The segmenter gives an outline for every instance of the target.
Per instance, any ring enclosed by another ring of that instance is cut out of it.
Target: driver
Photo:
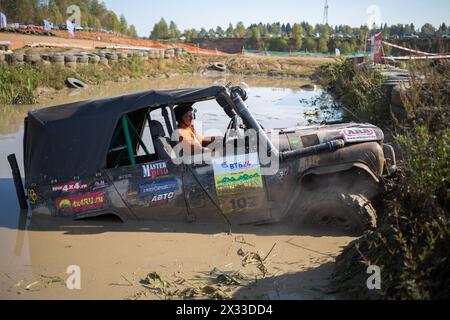
[[[214,138],[210,137],[204,137],[196,131],[193,125],[193,121],[194,117],[193,114],[194,110],[191,103],[186,105],[180,105],[176,107],[174,111],[178,125],[179,138],[179,142],[183,144],[183,150],[190,150],[192,154],[197,153],[204,152],[206,148],[210,143],[214,141]]]

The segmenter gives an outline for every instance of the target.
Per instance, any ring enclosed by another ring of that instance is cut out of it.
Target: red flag
[[[381,32],[372,37],[372,44],[371,57],[374,62],[381,62],[382,60],[382,42],[383,36]]]

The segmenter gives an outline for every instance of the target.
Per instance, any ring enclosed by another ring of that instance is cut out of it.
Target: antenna
[[[323,20],[323,24],[328,24],[328,13],[329,9],[328,0],[325,0],[324,13]]]

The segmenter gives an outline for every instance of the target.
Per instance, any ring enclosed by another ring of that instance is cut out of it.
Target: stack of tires
[[[26,63],[35,64],[39,63],[41,61],[41,57],[40,54],[25,54],[24,56],[24,60]]]
[[[106,57],[109,63],[114,63],[118,61],[118,59],[119,59],[117,54],[115,53],[108,52],[110,53],[106,53]]]
[[[170,59],[175,58],[175,50],[173,49],[166,49],[164,54],[164,58],[166,59]]]
[[[42,54],[41,56],[42,64],[46,66],[52,65],[51,64],[51,55],[49,54]]]
[[[81,66],[87,66],[89,62],[89,57],[86,55],[78,55],[77,58],[77,64]]]
[[[407,94],[410,87],[409,84],[411,77],[410,73],[406,70],[394,68],[383,71],[382,73],[387,79],[383,85],[386,95],[389,99],[390,103],[390,109],[392,117],[399,122],[403,122],[407,118],[407,113],[405,109],[405,105],[403,99]]]
[[[77,64],[77,57],[71,54],[68,54],[64,56],[64,58],[65,66],[69,68],[76,68]]]
[[[55,54],[50,57],[50,60],[53,65],[62,66],[66,65],[65,64],[65,56],[60,54]]]
[[[120,52],[116,55],[118,55],[119,60],[126,60],[128,57],[128,53],[126,52]]]
[[[157,59],[158,57],[158,53],[156,49],[151,49],[148,54],[149,54],[149,59]]]
[[[137,51],[133,52],[133,57],[140,61],[143,61],[144,60],[144,56],[142,51]]]
[[[6,56],[6,60],[9,64],[16,65],[23,65],[24,63],[24,55],[19,53],[14,53],[10,54],[7,54]]]
[[[10,50],[10,44],[6,42],[1,42],[0,45],[0,51],[2,51],[6,52]]]
[[[89,64],[97,65],[100,61],[100,57],[99,56],[94,54],[90,54],[88,58],[89,62]]]
[[[176,48],[175,50],[175,54],[176,56],[180,56],[184,54],[185,52],[183,48]]]

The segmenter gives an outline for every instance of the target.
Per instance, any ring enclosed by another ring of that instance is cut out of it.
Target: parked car
[[[442,35],[442,38],[445,39],[450,39],[450,34],[446,34]]]
[[[408,39],[419,39],[419,36],[415,34],[405,34],[401,37],[403,38]]]
[[[111,214],[123,220],[198,221],[226,221],[231,225],[239,224],[272,223],[287,219],[303,224],[310,223],[329,226],[351,232],[361,232],[376,224],[376,213],[370,201],[381,191],[382,176],[395,166],[395,155],[392,148],[383,144],[384,135],[381,129],[369,124],[345,123],[333,123],[269,132],[263,129],[245,104],[247,93],[240,87],[215,86],[206,88],[149,91],[94,101],[86,101],[32,111],[25,120],[24,151],[25,185],[28,199],[34,214],[81,219]],[[177,129],[174,107],[187,104],[191,106],[206,100],[216,100],[218,108],[230,118],[230,123],[223,137],[216,137],[215,146],[226,146],[227,157],[219,156],[213,158],[211,163],[203,161],[193,163],[181,162],[176,151],[178,140],[169,139]],[[26,206],[26,200],[14,155],[9,155],[21,207]],[[269,154],[278,162],[279,167],[269,174],[261,174],[267,165],[259,161]],[[250,131],[259,133],[259,144],[251,144]],[[147,127],[152,138],[149,146],[142,140]],[[145,150],[143,156],[137,150]]]

